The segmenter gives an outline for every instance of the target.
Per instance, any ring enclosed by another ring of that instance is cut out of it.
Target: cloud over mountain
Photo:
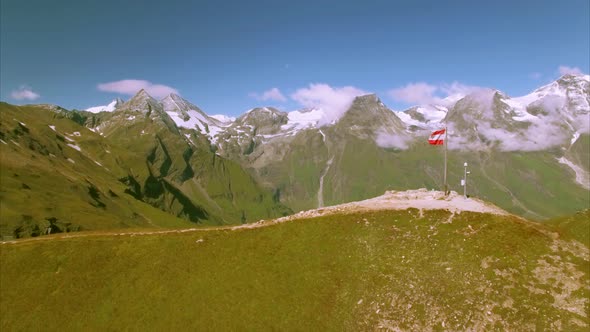
[[[424,82],[420,82],[410,83],[402,87],[400,87],[389,90],[388,95],[396,101],[414,105],[419,104],[438,104],[448,106],[448,104],[468,94],[481,89],[480,87],[466,85],[455,81],[450,84],[444,84],[434,85]]]
[[[386,148],[396,148],[402,150],[406,150],[409,146],[409,142],[411,141],[411,137],[407,135],[394,134],[383,131],[379,131],[375,139],[375,142],[378,146]]]
[[[583,73],[581,69],[577,67],[571,67],[563,65],[560,65],[558,69],[560,75],[572,74],[573,75],[583,75]]]
[[[26,85],[21,85],[18,90],[13,90],[11,93],[11,97],[16,100],[35,100],[39,98],[40,96],[39,94],[34,92],[31,87],[30,87]]]
[[[278,88],[275,87],[263,92],[262,94],[254,93],[250,93],[249,96],[257,100],[262,101],[267,101],[271,100],[272,101],[283,102],[287,101],[287,99],[281,92]]]
[[[339,119],[348,109],[351,105],[355,97],[367,94],[367,92],[353,86],[335,87],[322,83],[311,84],[306,88],[300,88],[290,95],[291,98],[302,106],[310,108],[318,108],[323,110],[325,114],[324,118],[320,121],[319,125],[327,124]]]
[[[178,90],[174,88],[165,85],[159,84],[155,84],[146,80],[127,79],[112,82],[102,83],[97,85],[98,90],[106,92],[112,92],[127,95],[135,95],[139,90],[143,89],[147,92],[154,97],[158,98],[162,98],[170,94],[170,93],[179,94]]]

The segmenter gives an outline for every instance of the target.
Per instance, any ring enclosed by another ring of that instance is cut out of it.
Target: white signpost
[[[467,170],[468,164],[466,161],[464,164],[464,177],[461,181],[461,186],[463,186],[464,190],[464,198],[467,198],[466,186],[467,184],[467,175],[471,173],[468,171]]]

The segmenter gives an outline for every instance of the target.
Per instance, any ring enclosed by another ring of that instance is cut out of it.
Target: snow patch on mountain
[[[236,119],[235,117],[231,117],[221,114],[217,114],[215,115],[211,115],[210,117],[215,119],[219,121],[224,124],[228,124],[228,125],[235,121]]]
[[[107,105],[91,107],[86,109],[87,112],[95,113],[106,112],[111,112],[115,111],[116,107],[122,103],[122,101],[118,99],[115,99]]]
[[[581,167],[575,164],[569,160],[564,157],[562,157],[557,159],[559,163],[563,164],[567,166],[574,171],[575,175],[575,181],[579,184],[584,188],[590,190],[590,174]]]
[[[424,127],[428,127],[427,124],[414,118],[410,115],[405,112],[397,112],[396,114],[406,125],[411,126]]]
[[[226,127],[232,124],[230,123],[221,121],[213,117],[208,116],[197,107],[179,96],[172,94],[161,100],[164,110],[173,121],[179,127],[190,129],[194,129],[198,131],[209,138],[214,145],[217,140],[217,135],[223,131],[225,126]],[[230,119],[224,116],[220,117],[225,120]]]
[[[330,168],[334,159],[334,157],[333,157],[327,161],[325,169],[322,173],[321,177],[320,177],[318,193],[318,208],[320,208],[324,206],[323,190],[324,180],[324,179]]]
[[[410,126],[415,126],[421,128],[434,129],[440,127],[440,124],[448,112],[448,110],[445,106],[439,105],[421,105],[402,112],[395,112],[395,116],[396,115],[406,124]]]
[[[526,110],[527,105],[520,102],[518,100],[509,98],[510,97],[506,97],[502,99],[505,104],[509,106],[516,115],[511,118],[516,121],[523,122],[538,120],[538,117],[531,114]]]
[[[319,122],[325,117],[325,112],[320,109],[311,109],[307,110],[303,110],[293,111],[288,113],[288,123],[280,128],[287,131],[294,131],[296,132],[305,129],[318,127]]]
[[[195,129],[204,135],[209,137],[214,144],[217,139],[218,134],[224,131],[224,128],[220,127],[213,123],[203,116],[200,112],[193,110],[189,110],[185,112],[189,117],[182,118],[177,112],[166,112],[175,123],[179,127],[190,129]]]
[[[73,144],[69,144],[69,143],[66,145],[72,148],[81,152],[81,148],[77,145]]]
[[[580,133],[576,131],[576,133],[575,131],[571,140],[570,146],[574,144],[578,139],[580,137]]]

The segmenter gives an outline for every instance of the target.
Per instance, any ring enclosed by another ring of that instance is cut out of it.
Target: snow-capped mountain
[[[231,122],[225,121],[221,121],[214,117],[209,116],[198,107],[179,96],[175,94],[171,94],[160,101],[164,110],[170,117],[178,127],[193,129],[210,138],[213,144],[215,144],[219,133],[223,131],[223,129],[231,124]]]
[[[300,130],[311,128],[317,128],[321,120],[325,118],[325,111],[321,109],[315,108],[308,109],[304,109],[300,110],[292,111],[288,113],[288,123],[282,127],[285,131],[296,132]]]
[[[442,105],[427,105],[417,106],[397,114],[411,130],[439,128],[446,124],[451,130],[451,134],[457,137],[454,141],[457,146],[479,148],[497,144],[502,150],[540,150],[568,143],[573,144],[580,134],[589,132],[590,100],[590,75],[564,75],[559,79],[524,96],[513,98],[500,91],[491,89],[480,89],[465,96],[448,108]]]
[[[415,106],[402,112],[397,112],[396,114],[409,128],[414,130],[421,128],[433,129],[439,127],[441,122],[447,114],[448,110],[445,106],[439,105],[429,105]]]
[[[43,135],[54,146],[46,151],[56,156],[66,153],[63,162],[79,167],[83,160],[72,157],[71,153],[88,152],[90,165],[108,167],[108,175],[120,184],[112,183],[111,188],[123,185],[126,193],[153,206],[193,220],[202,220],[206,212],[219,218],[242,219],[243,209],[249,217],[255,213],[246,201],[229,210],[239,193],[252,193],[248,196],[258,202],[260,191],[241,187],[243,181],[268,188],[274,202],[283,202],[295,211],[370,197],[390,188],[441,187],[441,150],[426,144],[429,129],[444,125],[449,126],[449,181],[456,186],[464,169],[457,164],[467,162],[473,169],[473,180],[478,182],[477,195],[497,201],[517,213],[536,217],[556,215],[560,211],[587,205],[588,175],[590,136],[585,126],[590,122],[588,76],[565,76],[522,97],[513,98],[498,90],[480,89],[443,105],[420,105],[401,113],[392,111],[375,94],[356,97],[345,111],[339,112],[329,109],[306,109],[287,112],[271,107],[256,107],[233,119],[221,116],[210,116],[194,104],[175,94],[158,101],[142,90],[128,101],[115,107],[112,112],[77,112],[50,107],[50,114],[33,134]],[[28,141],[20,122],[30,125],[37,118],[31,113],[29,118],[11,115],[0,138],[16,152],[26,146],[44,153],[32,135]],[[74,136],[55,136],[55,130],[80,133],[95,140],[91,146],[85,140],[73,144]],[[49,112],[46,106],[32,105],[31,112]],[[556,195],[573,204],[564,207],[554,200]],[[81,125],[94,132],[83,132]],[[515,177],[527,178],[522,181],[514,181]],[[221,203],[211,203],[219,198]]]
[[[564,75],[559,79],[534,91],[527,95],[512,99],[524,107],[539,105],[543,103],[551,102],[552,106],[568,106],[568,110],[587,112],[590,108],[590,75]]]
[[[161,104],[154,98],[150,95],[142,88],[135,96],[121,106],[120,109],[124,109],[133,111],[138,112],[144,114],[150,114],[154,111],[161,112],[163,109]]]
[[[194,129],[218,148],[221,154],[234,150],[231,145],[236,145],[244,153],[261,144],[277,140],[289,140],[303,131],[333,126],[344,121],[340,126],[352,132],[362,133],[361,137],[371,137],[376,141],[385,142],[384,135],[391,135],[405,142],[409,140],[406,136],[423,136],[422,132],[447,125],[450,129],[452,148],[477,148],[498,147],[503,150],[541,150],[556,146],[564,146],[567,141],[572,145],[581,134],[590,131],[588,118],[590,114],[590,77],[586,75],[566,75],[522,97],[511,97],[500,91],[492,89],[478,89],[464,96],[452,95],[439,104],[419,105],[402,112],[392,112],[374,95],[359,97],[341,118],[327,123],[328,114],[325,110],[313,108],[284,112],[272,107],[260,107],[251,109],[235,119],[222,115],[209,116],[197,106],[173,93],[158,102],[143,90],[126,103],[116,100],[106,106],[88,109],[94,113],[122,109],[153,113],[152,116],[164,115],[179,128]],[[125,119],[130,120],[134,115],[126,115]],[[375,112],[378,108],[389,112]],[[392,146],[407,146],[403,143]]]
[[[542,87],[527,95],[513,99],[514,103],[511,106],[538,118],[543,116],[548,117],[561,117],[563,122],[573,131],[577,132],[584,131],[588,131],[590,125],[587,118],[590,113],[590,75],[564,75],[560,79]]]

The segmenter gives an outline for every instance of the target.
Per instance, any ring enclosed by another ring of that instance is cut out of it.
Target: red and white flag
[[[442,130],[437,130],[432,132],[428,140],[428,143],[432,145],[443,145],[444,143],[444,137],[446,129],[440,129]]]

